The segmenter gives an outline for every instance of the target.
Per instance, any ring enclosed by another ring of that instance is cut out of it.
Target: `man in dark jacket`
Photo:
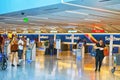
[[[2,49],[3,43],[3,38],[0,33],[0,53],[2,53]]]

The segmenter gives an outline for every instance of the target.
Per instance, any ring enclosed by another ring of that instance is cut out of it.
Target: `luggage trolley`
[[[114,57],[113,56],[114,62],[114,66],[111,70],[111,71],[113,74],[116,70],[117,72],[116,67],[117,66],[119,66],[120,64],[120,54],[115,54],[113,55]],[[118,71],[119,71],[120,70],[118,70]]]

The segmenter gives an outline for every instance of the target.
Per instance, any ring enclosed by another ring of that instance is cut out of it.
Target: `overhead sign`
[[[106,31],[102,30],[92,30],[93,33],[104,33]]]
[[[53,38],[54,38],[54,34],[40,34],[40,41],[50,40],[48,39]]]
[[[68,33],[77,33],[77,30],[69,30]]]
[[[71,42],[72,40],[72,35],[70,34],[56,34],[56,37],[60,37],[58,38],[61,39],[62,42]]]

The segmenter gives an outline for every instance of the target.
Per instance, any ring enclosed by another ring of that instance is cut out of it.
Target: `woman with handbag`
[[[12,63],[11,65],[13,67],[16,65],[12,64],[14,63],[14,59],[17,54],[18,50],[18,41],[16,36],[14,36],[10,44],[11,48]],[[18,61],[17,62],[17,66],[19,66]]]
[[[104,58],[104,50],[105,44],[104,44],[102,39],[101,38],[97,44],[96,44],[94,48],[96,49],[95,64],[96,68],[95,71],[97,71],[97,69],[98,69],[99,73],[102,65],[102,62]],[[99,69],[97,68],[99,67]]]

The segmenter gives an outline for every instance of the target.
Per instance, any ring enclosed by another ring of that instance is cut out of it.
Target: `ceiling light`
[[[28,33],[27,29],[26,31],[23,31],[23,33]]]
[[[67,29],[68,28],[76,28],[78,26],[64,26],[62,27]]]
[[[10,18],[12,19],[8,18],[10,19],[3,19],[6,20],[17,21],[22,21],[24,20],[19,20],[15,18]]]
[[[51,30],[50,33],[57,33],[59,31],[53,30]]]
[[[120,14],[120,12],[116,11],[115,11],[104,9],[92,7],[82,5],[74,4],[66,2],[63,0],[61,0],[61,3],[64,4],[77,7],[88,9],[93,10],[104,12],[116,14]]]
[[[76,23],[67,23],[70,25],[79,25]]]
[[[41,31],[35,31],[35,33],[41,33]]]
[[[89,19],[85,19],[83,20],[90,21],[101,22],[101,20]]]
[[[83,13],[75,11],[66,11],[64,12],[71,13],[83,15],[88,15],[90,14],[84,13]]]
[[[41,25],[41,26],[45,24],[33,23],[28,23],[31,25]]]
[[[77,33],[77,30],[69,30],[68,33]]]
[[[41,19],[49,19],[47,17],[43,17],[35,16],[26,16],[29,18]]]

